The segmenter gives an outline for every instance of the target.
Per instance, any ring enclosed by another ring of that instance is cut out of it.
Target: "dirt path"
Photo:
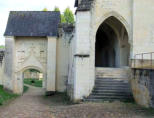
[[[22,96],[13,101],[9,104],[5,106],[1,107],[0,108],[0,118],[52,118],[50,112],[50,101],[46,99],[45,101],[43,97],[44,92],[43,89],[30,86],[28,91]]]

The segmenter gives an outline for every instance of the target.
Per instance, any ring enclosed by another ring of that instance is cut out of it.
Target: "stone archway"
[[[22,72],[22,80],[26,79],[30,79],[31,80],[32,79],[42,81],[42,85],[40,87],[42,86],[42,88],[45,88],[45,80],[46,76],[45,78],[45,72],[41,71],[43,70],[37,67],[27,67],[23,69]]]
[[[129,38],[128,33],[125,27],[116,17],[112,16],[111,16],[107,18],[99,27],[96,34],[95,52],[95,66],[98,67],[114,67],[119,68],[124,66],[128,66],[129,62],[130,48],[129,42]]]
[[[46,73],[47,72],[43,71],[44,70],[39,67],[35,66],[27,66],[23,68],[19,71],[15,73],[15,75],[17,79],[15,80],[14,81],[14,91],[19,94],[23,93],[24,85],[24,81],[23,83],[24,78],[23,74],[26,70],[30,69],[34,69],[40,71],[43,75],[43,81],[42,88],[45,88],[46,86]]]

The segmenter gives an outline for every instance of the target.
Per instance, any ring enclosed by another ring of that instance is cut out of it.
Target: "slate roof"
[[[78,6],[78,0],[75,0],[75,7],[79,7],[77,9],[77,11],[89,11],[91,8],[91,6],[94,0],[82,0],[80,4]]]
[[[60,22],[60,14],[59,12],[49,11],[46,12],[42,11],[11,11],[9,15],[8,21],[5,33],[4,32],[4,36],[58,36],[58,26]]]

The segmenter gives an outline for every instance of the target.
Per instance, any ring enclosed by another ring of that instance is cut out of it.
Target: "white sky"
[[[65,11],[63,10],[67,7],[70,7],[73,12],[75,11],[74,6],[74,1],[76,0],[0,0],[0,45],[3,45],[5,42],[3,35],[4,34],[7,22],[9,13],[9,11],[40,11],[44,8],[47,8],[49,10],[53,10],[55,6],[59,7],[61,11]]]

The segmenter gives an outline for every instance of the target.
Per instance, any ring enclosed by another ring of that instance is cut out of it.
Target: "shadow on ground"
[[[116,102],[102,102],[96,103],[86,102],[78,104],[74,104],[71,102],[69,102],[69,100],[66,96],[65,94],[60,93],[56,94],[56,95],[48,97],[44,97],[44,99],[46,99],[50,100],[50,103],[51,113],[53,117],[54,118],[154,118],[154,109],[151,108],[151,109],[144,108],[133,103]]]

